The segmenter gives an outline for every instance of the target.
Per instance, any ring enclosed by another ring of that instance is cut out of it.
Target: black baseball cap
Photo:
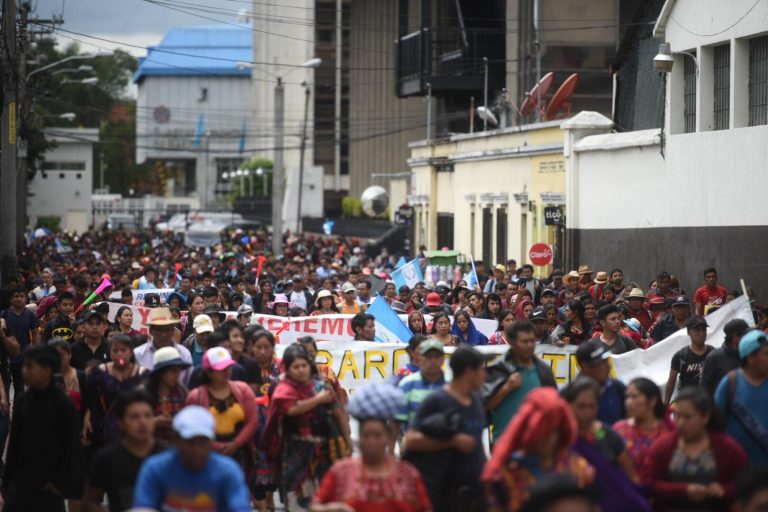
[[[160,306],[160,296],[156,293],[147,293],[144,298],[144,303],[145,307],[154,308]]]
[[[608,349],[599,344],[587,342],[580,345],[579,346],[576,352],[576,358],[579,363],[590,363],[601,360],[605,360],[610,357],[611,353]]]
[[[555,294],[554,290],[547,288],[541,292],[541,296],[548,295],[552,295],[554,296]]]
[[[690,301],[686,296],[682,295],[677,297],[672,300],[670,305],[673,306],[690,306]]]
[[[530,318],[530,321],[547,321],[548,319],[543,307],[540,306],[535,308]]]
[[[104,317],[99,311],[95,310],[89,310],[83,315],[82,319],[83,323],[86,323],[93,319],[97,319],[100,322],[104,322]]]
[[[708,327],[708,324],[704,318],[700,316],[692,316],[687,320],[685,325],[687,330],[703,327]]]

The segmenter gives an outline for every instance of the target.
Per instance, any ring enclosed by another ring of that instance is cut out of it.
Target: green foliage
[[[57,232],[60,231],[60,223],[61,219],[57,216],[46,216],[42,217],[38,217],[36,229],[39,228],[45,228],[49,229],[53,232]]]
[[[342,217],[349,218],[361,218],[363,215],[361,200],[357,198],[349,196],[347,196],[342,199]]]
[[[228,195],[226,199],[226,204],[232,205],[237,197],[265,197],[272,193],[272,172],[273,164],[272,160],[262,157],[255,157],[250,160],[242,163],[239,167],[239,169],[247,172],[243,175],[230,178],[233,184],[233,192]],[[264,172],[260,175],[256,173],[260,168]]]
[[[20,130],[28,146],[28,164],[30,168],[40,168],[46,151],[52,147],[42,133],[43,128],[66,127],[99,127],[101,143],[94,148],[94,177],[98,176],[102,157],[104,161],[105,178],[113,192],[126,194],[130,183],[141,184],[145,182],[145,169],[135,165],[135,102],[127,98],[127,90],[132,74],[138,67],[137,58],[117,49],[112,56],[70,61],[33,75],[29,80],[27,91],[28,99],[21,116],[22,122]],[[29,66],[28,73],[65,58],[83,53],[77,44],[71,44],[62,51],[58,50],[52,39],[42,39],[38,43],[33,57],[37,64]],[[112,108],[119,103],[128,103],[131,113],[130,117],[111,116]],[[67,83],[93,77],[99,78],[97,84]],[[70,112],[76,114],[73,120],[61,119],[61,115]],[[82,65],[92,66],[93,71],[77,70]],[[126,176],[114,176],[124,172]]]

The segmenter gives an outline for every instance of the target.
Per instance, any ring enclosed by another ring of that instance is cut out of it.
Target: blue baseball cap
[[[741,360],[758,351],[764,346],[768,344],[768,335],[764,332],[758,329],[754,329],[746,333],[741,339],[739,343],[739,355]]]
[[[211,413],[203,407],[194,405],[190,405],[181,410],[173,419],[173,428],[182,439],[191,439],[197,437],[205,437],[212,440],[216,438],[214,430],[215,425],[215,421]]]

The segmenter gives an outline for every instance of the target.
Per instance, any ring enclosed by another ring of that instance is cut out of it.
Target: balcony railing
[[[472,28],[464,30],[454,29],[423,30],[405,35],[397,43],[398,64],[397,69],[397,92],[399,96],[426,95],[426,84],[430,83],[433,93],[474,90],[482,90],[484,77],[483,57],[487,57],[489,62],[489,87],[499,86],[499,81],[503,82],[504,72],[504,35],[498,31]]]

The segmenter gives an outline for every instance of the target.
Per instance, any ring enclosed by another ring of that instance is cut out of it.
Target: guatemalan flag
[[[387,343],[407,343],[413,335],[413,334],[393,310],[386,301],[384,297],[379,295],[367,309],[367,313],[375,316],[375,326],[376,330],[375,341]]]
[[[397,289],[403,286],[407,286],[412,290],[418,282],[423,282],[423,276],[418,259],[415,259],[401,266],[392,272],[391,276]]]
[[[470,272],[465,275],[463,279],[467,282],[467,286],[471,289],[474,289],[479,283],[473,258],[470,255],[471,268]]]

